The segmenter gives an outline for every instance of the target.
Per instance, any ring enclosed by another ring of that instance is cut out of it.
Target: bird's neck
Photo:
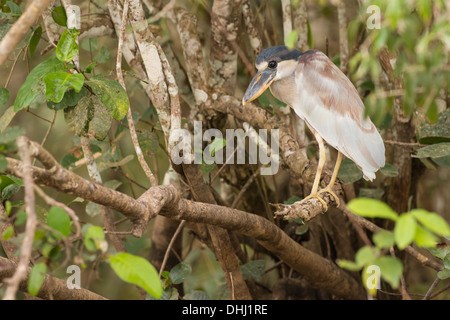
[[[292,75],[279,80],[274,81],[270,86],[271,93],[275,96],[274,97],[290,106],[294,104],[296,100],[298,100],[294,76]],[[279,98],[283,96],[283,99]]]

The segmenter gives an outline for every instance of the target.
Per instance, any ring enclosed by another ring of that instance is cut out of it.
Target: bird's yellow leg
[[[325,163],[326,157],[326,152],[323,140],[321,136],[314,130],[310,127],[311,130],[315,136],[316,139],[319,145],[319,159],[318,166],[315,177],[312,189],[310,195],[304,198],[301,202],[304,202],[312,198],[317,198],[322,204],[326,212],[328,208],[328,207],[326,203],[319,195],[318,189],[320,181],[322,171]]]
[[[336,203],[336,206],[339,207],[340,203],[338,196],[333,192],[333,188],[336,180],[339,169],[343,159],[343,157],[342,153],[338,151],[337,159],[336,162],[335,167],[333,171],[331,179],[327,187],[319,191],[318,194],[320,194],[326,192],[330,193],[334,198]]]

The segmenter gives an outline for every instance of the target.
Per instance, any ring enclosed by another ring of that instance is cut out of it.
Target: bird
[[[259,97],[268,87],[275,98],[283,102],[294,110],[295,114],[303,120],[316,138],[319,148],[319,158],[317,170],[310,195],[304,198],[301,203],[316,197],[322,204],[325,211],[329,210],[327,204],[319,195],[326,192],[332,195],[338,208],[340,204],[339,198],[333,191],[334,186],[340,166],[344,156],[352,160],[362,171],[364,180],[372,181],[376,177],[375,172],[385,166],[385,147],[380,134],[370,118],[365,116],[365,108],[357,90],[353,84],[343,72],[322,52],[314,49],[303,52],[283,46],[275,46],[262,50],[256,59],[255,64],[258,71],[251,81],[243,96],[242,103],[244,105]],[[336,162],[329,184],[323,189],[319,190],[319,185],[322,172],[326,159],[326,152],[324,141],[338,151]]]

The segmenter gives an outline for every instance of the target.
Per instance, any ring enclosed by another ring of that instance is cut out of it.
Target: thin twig
[[[51,121],[48,129],[41,143],[41,147],[42,145],[43,147],[46,142],[52,129],[55,122],[56,117],[57,113],[57,112],[55,109],[53,117]]]
[[[425,144],[418,143],[416,142],[412,142],[410,143],[397,141],[389,140],[384,140],[384,143],[388,144],[401,146],[407,148],[421,147],[428,146]]]
[[[256,170],[250,177],[244,185],[234,200],[231,206],[231,208],[235,209],[240,200],[243,195],[254,180],[260,173],[261,172],[260,170]]]
[[[40,119],[49,123],[51,123],[51,121],[33,112],[28,109],[26,109],[27,112],[35,116]]]
[[[439,283],[441,279],[438,277],[436,277],[436,278],[432,284],[423,298],[423,300],[428,300],[430,299],[433,292],[433,291]]]
[[[170,0],[170,2],[165,5],[157,14],[152,17],[148,19],[148,23],[153,23],[157,21],[167,15],[167,14],[174,6],[176,2],[176,0]]]
[[[234,156],[239,146],[239,144],[238,143],[234,150],[232,154],[227,158],[225,162],[219,169],[210,181],[209,184],[212,185],[212,184],[216,178],[229,162]]]
[[[179,234],[182,230],[186,222],[185,220],[182,220],[176,230],[170,241],[165,253],[160,269],[159,273],[159,277],[161,277],[162,271],[163,273],[165,267],[170,253],[174,243],[177,238]]]
[[[444,292],[449,289],[450,289],[450,284],[449,282],[446,286],[432,294],[431,297],[432,298],[433,298]]]
[[[344,212],[350,221],[360,237],[367,246],[372,247],[372,243],[362,228],[362,227],[355,217],[355,215],[347,208],[345,203],[343,199],[341,197],[340,200],[340,204],[339,209]]]
[[[20,256],[16,271],[12,277],[7,280],[7,288],[5,293],[4,300],[14,300],[20,283],[26,276],[27,268],[30,260],[34,239],[36,227],[38,222],[35,210],[35,204],[34,183],[32,173],[31,156],[27,141],[24,137],[20,136],[17,140],[17,147],[18,145],[20,155],[23,161],[22,178],[24,183],[25,195],[25,207],[27,216],[25,236],[21,248]]]
[[[150,168],[145,160],[141,147],[140,147],[132,115],[131,107],[129,107],[127,114],[128,128],[129,126],[130,134],[138,159],[138,160],[148,179],[152,187],[158,185],[158,182]],[[116,65],[116,72],[118,80],[126,92],[126,87],[123,76],[122,67],[122,55],[124,40],[127,19],[128,13],[129,4],[129,0],[124,0],[121,24],[119,34],[118,47]]]
[[[23,48],[21,48],[19,52],[14,60],[14,61],[9,74],[8,76],[5,84],[4,87],[7,88],[12,75],[18,60],[22,52],[25,48],[24,46]]]

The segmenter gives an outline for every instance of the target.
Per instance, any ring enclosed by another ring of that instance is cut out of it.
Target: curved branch
[[[150,188],[137,200],[119,192],[88,181],[77,175],[61,167],[51,155],[38,144],[25,138],[31,154],[43,164],[45,168],[31,167],[34,181],[56,189],[112,208],[121,212],[133,222],[133,235],[138,237],[142,235],[150,219],[159,214],[170,218],[210,224],[238,232],[256,239],[265,247],[303,275],[314,286],[325,289],[336,296],[344,298],[364,298],[364,291],[358,282],[332,262],[310,251],[294,241],[273,223],[259,216],[245,212],[217,205],[204,203],[181,199],[180,191],[173,186],[159,186]],[[8,163],[7,172],[18,176],[23,176],[23,162],[7,157]]]

